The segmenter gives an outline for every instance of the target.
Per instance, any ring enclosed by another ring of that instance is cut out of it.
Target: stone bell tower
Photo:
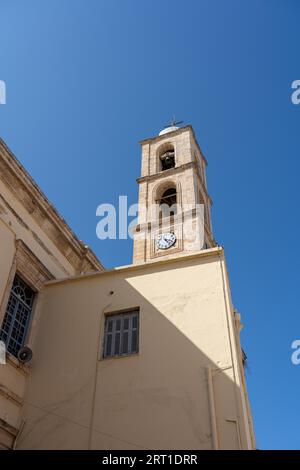
[[[164,129],[158,136],[141,141],[142,153],[142,162],[141,177],[137,179],[139,186],[139,210],[138,223],[134,235],[134,249],[133,262],[138,263],[177,256],[213,247],[215,244],[212,232],[210,213],[210,209],[212,201],[207,192],[205,171],[207,163],[197,142],[193,129],[190,125],[180,128],[173,124]]]

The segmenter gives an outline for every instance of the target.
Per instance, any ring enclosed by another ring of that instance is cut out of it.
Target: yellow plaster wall
[[[252,448],[247,412],[244,405],[236,345],[233,316],[230,305],[230,295],[224,277],[225,264],[219,249],[181,259],[116,270],[65,282],[48,284],[40,304],[41,318],[35,344],[31,378],[25,400],[25,428],[19,439],[19,448],[32,449],[57,448],[128,449],[133,448],[156,449]],[[135,307],[140,307],[140,350],[136,356],[108,359],[101,358],[105,314]],[[208,369],[212,375],[212,393],[209,392]]]

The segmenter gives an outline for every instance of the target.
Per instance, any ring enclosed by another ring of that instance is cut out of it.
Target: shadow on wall
[[[117,273],[49,286],[45,290],[39,329],[34,348],[34,361],[24,409],[25,427],[18,441],[18,449],[175,449],[248,448],[240,391],[235,381],[227,332],[225,313],[213,311],[208,316],[210,292],[205,294],[205,285],[194,290],[197,281],[187,279],[167,265],[157,275],[154,268],[141,275]],[[140,307],[139,353],[132,356],[99,360],[103,338],[104,313]],[[214,357],[219,354],[220,361],[213,362],[207,355]],[[222,296],[215,291],[211,296]],[[220,314],[224,317],[219,326]],[[199,345],[209,353],[204,354]],[[169,290],[171,276],[172,291]]]

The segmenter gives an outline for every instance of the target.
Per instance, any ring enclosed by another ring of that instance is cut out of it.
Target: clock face
[[[156,240],[156,245],[159,249],[163,250],[167,249],[171,247],[175,244],[176,240],[176,237],[174,233],[170,232],[171,233],[165,233],[158,236]]]

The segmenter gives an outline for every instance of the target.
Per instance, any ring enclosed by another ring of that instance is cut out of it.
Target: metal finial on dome
[[[182,121],[176,121],[175,115],[173,114],[171,121],[171,123],[163,127],[166,128],[171,127],[175,127],[180,124],[184,122]]]
[[[163,130],[159,133],[159,136],[166,134],[166,133],[174,131],[178,129],[178,127],[177,126],[182,123],[184,122],[182,121],[176,121],[175,116],[174,114],[171,121],[171,123],[165,126],[164,126]]]

